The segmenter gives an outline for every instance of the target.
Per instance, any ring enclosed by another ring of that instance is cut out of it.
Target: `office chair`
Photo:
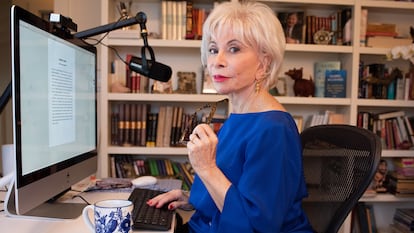
[[[305,129],[301,134],[303,150],[303,159],[304,173],[308,190],[309,196],[303,200],[303,207],[316,233],[337,233],[346,218],[372,181],[380,160],[381,152],[381,145],[379,137],[370,131],[350,125],[319,125]]]

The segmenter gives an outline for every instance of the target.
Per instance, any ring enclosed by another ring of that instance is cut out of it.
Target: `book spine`
[[[120,145],[122,145],[124,141],[125,129],[126,131],[125,122],[125,107],[123,103],[121,103],[117,106],[119,106],[119,111],[118,109],[119,114],[118,129],[118,137],[119,135],[118,141]]]
[[[150,111],[150,105],[148,104],[142,104],[141,107],[141,125],[140,146],[146,146],[147,136],[147,129],[148,121],[147,117]]]
[[[366,9],[361,9],[361,15],[360,32],[360,40],[359,42],[361,47],[365,47],[367,42],[366,37],[367,26],[368,10]]]

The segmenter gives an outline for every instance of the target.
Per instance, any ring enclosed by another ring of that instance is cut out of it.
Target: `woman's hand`
[[[205,124],[198,124],[194,129],[190,136],[190,140],[187,144],[189,159],[192,166],[196,173],[200,175],[204,172],[208,172],[212,169],[216,169],[216,148],[218,141],[218,139],[216,135],[209,125]]]
[[[193,168],[207,189],[207,190],[214,201],[218,209],[222,211],[227,190],[228,190],[231,185],[230,181],[226,177],[219,168],[216,163],[216,150],[218,142],[218,139],[216,135],[209,125],[205,124],[201,124],[195,127],[195,128],[190,136],[190,140],[187,144],[189,160]]]
[[[170,210],[174,210],[178,208],[186,210],[190,210],[194,208],[192,206],[188,201],[189,197],[187,192],[179,189],[176,189],[159,195],[147,201],[148,206],[155,206],[156,208],[160,208],[164,206],[164,205],[168,203],[168,209]]]

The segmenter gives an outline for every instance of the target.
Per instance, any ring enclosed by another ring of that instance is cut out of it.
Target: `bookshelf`
[[[399,66],[404,71],[408,71],[409,63],[404,60],[385,61],[385,56],[390,49],[362,47],[359,43],[361,14],[362,9],[368,9],[368,22],[393,23],[397,25],[397,30],[400,35],[407,35],[410,25],[414,20],[414,2],[376,0],[261,0],[277,12],[299,9],[307,14],[322,15],[327,16],[331,13],[340,9],[352,8],[352,36],[353,44],[346,45],[287,44],[281,77],[288,69],[304,67],[304,77],[313,76],[313,66],[315,61],[326,61],[337,60],[341,62],[342,69],[347,70],[346,93],[346,98],[321,98],[293,97],[293,80],[286,76],[287,96],[276,97],[294,116],[303,116],[305,126],[310,116],[322,113],[327,110],[343,114],[346,124],[356,125],[358,111],[369,111],[375,113],[394,110],[404,110],[408,116],[414,116],[414,100],[362,99],[358,97],[359,75],[359,62],[372,63],[383,63],[391,67]],[[124,155],[163,156],[175,159],[185,159],[186,148],[156,147],[123,147],[110,145],[110,104],[117,101],[151,103],[157,108],[161,104],[181,104],[189,111],[194,109],[207,102],[214,102],[224,97],[219,95],[196,94],[192,95],[176,94],[121,94],[109,92],[109,79],[110,62],[116,58],[112,50],[104,46],[99,46],[99,53],[99,110],[100,114],[99,151],[99,176],[104,177],[109,175],[109,156],[114,155]],[[149,43],[153,48],[158,61],[170,65],[173,70],[173,87],[177,85],[176,71],[193,71],[197,73],[197,89],[199,94],[201,87],[201,68],[199,47],[201,41],[193,40],[166,40],[149,38]],[[392,220],[392,215],[396,207],[407,206],[414,207],[414,198],[399,198],[389,194],[382,194],[369,198],[364,198],[360,201],[373,203],[378,232],[388,232],[388,226]],[[138,30],[119,30],[110,33],[103,41],[106,45],[115,47],[122,56],[130,53],[138,54],[142,45]],[[161,0],[133,0],[132,12],[144,11],[148,17],[147,28],[159,34],[161,30]],[[99,0],[101,24],[105,24],[116,21],[119,16],[116,9],[119,4],[120,0]],[[390,150],[383,150],[383,157],[389,159],[396,157],[414,157],[414,151]],[[215,3],[211,0],[194,0],[194,4],[199,8],[212,9]],[[351,231],[350,217],[344,225],[342,231],[347,232]]]

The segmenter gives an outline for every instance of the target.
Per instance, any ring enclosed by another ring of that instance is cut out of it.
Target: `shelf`
[[[140,39],[138,30],[117,30],[112,32],[108,35],[108,39],[107,44],[111,46],[142,46],[144,42]],[[335,53],[347,53],[351,54],[353,50],[351,46],[324,45],[300,44],[286,44],[286,51],[296,52],[312,52]],[[169,40],[155,39],[149,38],[148,43],[153,47],[164,47],[187,48],[195,48],[199,49],[201,44],[201,40]]]
[[[352,54],[353,50],[354,49],[350,46],[327,45],[323,45],[305,44],[287,44],[286,47],[286,51],[296,52],[314,52],[335,53],[347,53]]]
[[[380,48],[364,47],[360,47],[359,50],[359,54],[364,55],[364,54],[369,55],[384,55],[384,59],[386,59],[387,52],[388,53],[389,53],[391,49],[389,48]]]
[[[107,152],[109,154],[130,154],[151,155],[176,155],[180,156],[188,154],[187,153],[187,148],[185,147],[125,147],[109,146]]]
[[[414,8],[414,3],[412,2],[405,2],[389,1],[369,0],[361,0],[361,6],[363,7],[380,8],[384,8],[389,9],[389,8],[401,10],[403,9],[408,10],[413,10]],[[359,0],[355,0],[357,1]]]
[[[123,94],[117,93],[110,93],[107,98],[111,101],[135,101],[158,102],[215,102],[227,98],[227,96],[223,95],[217,95],[195,94],[141,94],[121,93]]]
[[[414,155],[414,150],[383,150],[382,153],[382,157],[392,158],[403,157],[413,157]]]
[[[358,201],[369,202],[412,202],[414,201],[414,197],[398,197],[392,194],[386,193],[382,194],[378,194],[372,197],[363,197]]]
[[[347,6],[351,6],[355,3],[354,2],[353,0],[331,0],[328,2],[325,0],[294,0],[296,1],[288,0],[260,0],[260,2],[271,3],[286,3],[298,5],[297,4],[305,5],[303,4],[318,5],[334,5]]]
[[[359,106],[381,107],[393,107],[398,106],[398,108],[414,108],[414,100],[394,100],[376,99],[360,99],[356,100],[356,105]]]
[[[290,97],[278,96],[276,97],[279,102],[283,104],[302,105],[333,105],[346,106],[351,104],[351,100],[348,98],[328,98],[308,97]]]

